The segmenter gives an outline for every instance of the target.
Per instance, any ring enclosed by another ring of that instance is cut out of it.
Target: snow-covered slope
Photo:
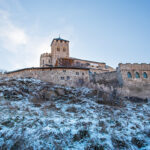
[[[54,85],[33,79],[6,79],[0,80],[0,150],[33,150],[59,150],[63,149],[68,150],[68,149],[75,150],[116,150],[127,149],[136,150],[141,149],[146,150],[150,150],[150,102],[134,103],[128,100],[125,100],[118,104],[111,104],[107,103],[103,106],[101,101],[106,94],[101,92],[84,88],[72,88]]]

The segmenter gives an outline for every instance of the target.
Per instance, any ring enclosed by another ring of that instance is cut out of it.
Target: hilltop
[[[55,85],[51,83],[33,79],[31,78],[0,78],[0,148],[2,150],[29,150],[36,149],[43,150],[54,149],[59,150],[63,149],[84,150],[100,150],[107,149],[105,150],[128,149],[150,149],[150,102],[147,100],[120,97],[114,93],[105,93],[102,89],[94,90],[86,88],[77,88]]]

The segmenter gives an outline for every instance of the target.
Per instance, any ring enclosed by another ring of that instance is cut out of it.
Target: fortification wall
[[[97,83],[97,86],[103,85],[110,88],[112,87],[115,88],[119,86],[118,77],[116,76],[118,76],[116,71],[112,71],[114,72],[105,72],[97,74],[93,74],[91,78],[91,81],[95,83],[96,85]]]
[[[89,70],[87,69],[68,68],[67,68],[26,68],[28,69],[17,70],[19,71],[10,72],[8,73],[3,75],[2,77],[19,77],[17,78],[24,77],[30,77],[42,80],[47,82],[51,82],[55,84],[58,84],[67,86],[71,86],[75,87],[85,85],[86,81],[88,84],[89,80]]]
[[[131,96],[146,97],[150,97],[150,64],[131,64],[127,63],[129,64],[119,64],[119,66],[117,70],[120,84],[121,84],[123,88],[122,89],[122,93],[125,95]]]

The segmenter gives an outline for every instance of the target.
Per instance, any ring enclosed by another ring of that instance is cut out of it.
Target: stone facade
[[[78,68],[54,67],[47,67],[49,68],[44,67],[42,68],[27,68],[15,71],[9,72],[5,74],[1,75],[1,77],[15,77],[19,78],[24,77],[29,77],[39,79],[47,82],[51,82],[55,84],[58,84],[68,86],[76,87],[86,85],[87,82],[88,84],[90,80],[89,77],[89,69],[85,68]]]
[[[150,99],[150,64],[136,64],[138,63],[133,64],[127,63],[129,64],[119,64],[118,68],[117,69],[118,78],[119,82],[122,87],[122,93],[127,96],[134,96],[143,97],[147,98],[148,96]]]
[[[120,75],[121,81],[120,79],[121,84],[125,85],[134,84],[140,83],[145,84],[150,82],[150,64],[136,64],[138,63],[132,64],[129,63],[125,64],[119,64],[118,68],[117,69],[118,73],[120,73],[121,77]]]
[[[69,41],[59,38],[55,38],[55,40],[54,38],[51,44],[51,53],[45,53],[41,55],[40,60],[40,67],[56,66],[56,61],[60,58],[69,58]]]

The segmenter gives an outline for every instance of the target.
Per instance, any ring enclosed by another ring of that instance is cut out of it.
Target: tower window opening
[[[70,76],[67,76],[67,80],[70,80]]]
[[[143,75],[144,78],[148,78],[148,76],[146,72],[144,72]]]
[[[61,80],[64,80],[64,77],[61,77]]]
[[[140,78],[140,76],[138,72],[136,72],[135,75],[136,78]]]
[[[132,76],[130,72],[127,73],[128,78],[132,78]]]
[[[60,51],[60,48],[57,48],[57,51]]]
[[[79,75],[79,72],[76,72],[76,75]]]
[[[63,48],[63,52],[66,52],[66,50],[67,49]]]

